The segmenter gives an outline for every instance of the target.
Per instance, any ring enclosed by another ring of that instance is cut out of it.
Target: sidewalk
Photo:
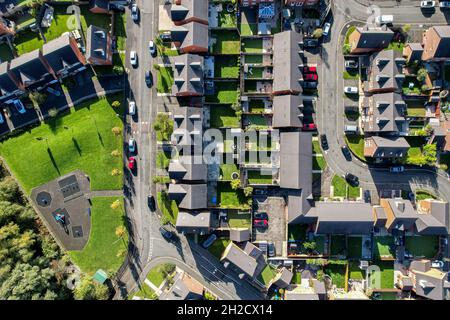
[[[418,1],[408,0],[392,1],[394,0],[353,0],[356,2],[360,4],[368,7],[372,5],[375,5],[384,8],[394,7],[405,6],[417,6]]]

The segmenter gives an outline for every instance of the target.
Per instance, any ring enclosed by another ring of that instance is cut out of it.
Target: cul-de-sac
[[[450,1],[377,0],[5,0],[0,1],[0,300],[450,300]]]

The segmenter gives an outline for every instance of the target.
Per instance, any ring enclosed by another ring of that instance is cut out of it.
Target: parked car
[[[3,124],[4,123],[4,119],[2,114],[0,112],[0,124]]]
[[[440,1],[439,6],[442,9],[446,9],[450,8],[450,1]]]
[[[19,113],[19,114],[23,114],[26,113],[26,110],[23,104],[20,100],[15,100],[14,103],[14,105]]]
[[[364,190],[363,197],[364,195],[364,201],[367,203],[371,203],[371,195],[370,190]]]
[[[153,84],[153,79],[152,75],[150,71],[146,71],[145,74],[145,80],[147,87],[151,88]]]
[[[359,186],[359,178],[356,176],[350,173],[345,173],[347,174],[343,175],[344,179],[352,186],[355,187]]]
[[[203,242],[202,247],[205,249],[209,248],[217,239],[217,238],[216,234],[212,234]]]
[[[168,241],[172,240],[174,235],[172,235],[174,234],[163,227],[161,226],[159,229],[160,232],[163,237]]]
[[[149,49],[151,56],[155,56],[156,54],[156,47],[155,43],[151,40],[149,42]]]
[[[130,52],[130,64],[134,67],[136,67],[138,62],[138,57],[136,51],[134,51],[134,50]]]
[[[331,23],[328,22],[324,24],[323,31],[323,36],[328,36],[329,33],[331,28]]]
[[[137,5],[138,4],[133,4],[131,8],[131,15],[132,19],[134,22],[138,22],[139,20],[140,13],[139,8]]]
[[[320,139],[321,145],[323,150],[328,150],[329,148],[329,147],[326,135],[322,134],[321,136],[320,134]]]
[[[148,194],[147,200],[148,206],[150,210],[150,211],[154,212],[156,209],[156,204],[154,196],[150,194],[149,196]]]
[[[229,221],[228,220],[228,216],[227,211],[220,211],[219,214],[219,219],[225,222]]]
[[[128,161],[128,167],[130,170],[134,170],[136,167],[136,162],[135,157],[130,157]]]
[[[274,243],[270,242],[269,244],[268,242],[268,256],[271,257],[275,256],[275,248]]]
[[[439,260],[434,260],[431,265],[433,268],[442,269],[444,266],[444,262]]]
[[[348,147],[346,146],[342,146],[341,149],[344,156],[347,161],[351,161],[352,159],[352,157],[351,152],[350,152]]]
[[[166,31],[168,32],[163,32],[159,34],[159,36],[161,40],[161,41],[166,42],[172,41],[171,40],[171,35],[170,31]]]
[[[380,15],[375,18],[375,22],[379,25],[386,24],[392,24],[394,20],[394,16],[392,15]]]
[[[319,44],[319,40],[317,39],[304,39],[303,46],[306,48],[314,48],[318,46]]]
[[[394,166],[396,167],[391,167],[390,170],[391,173],[401,173],[405,171],[405,167],[403,166]]]
[[[130,138],[128,142],[128,149],[129,153],[134,153],[136,150],[136,142],[134,138]]]
[[[268,220],[268,216],[266,212],[256,212],[258,213],[254,213],[254,219],[257,220]]]
[[[305,74],[303,75],[303,79],[306,81],[317,81],[318,79],[318,75],[316,74],[312,74],[313,73],[309,74]]]
[[[317,73],[317,67],[313,66],[307,66],[302,68],[302,73],[306,74],[309,73]]]
[[[436,3],[434,0],[425,0],[421,1],[420,5],[421,9],[425,10],[426,9],[433,9],[435,7]]]
[[[349,94],[358,94],[358,88],[356,87],[347,86],[345,87],[344,88],[344,93]]]
[[[344,132],[347,134],[357,134],[358,132],[358,126],[356,125],[345,125],[344,128]]]
[[[305,89],[316,89],[318,85],[319,84],[315,81],[313,82],[303,81],[302,84],[302,88]]]
[[[257,219],[253,221],[253,226],[259,228],[267,228],[268,226],[268,220],[259,220]]]
[[[308,123],[310,124],[303,124],[303,128],[302,126],[303,131],[316,131],[317,129],[317,128],[316,124],[312,123]]]
[[[129,115],[133,116],[134,114],[135,116],[136,110],[136,105],[135,101],[129,101],[128,106],[128,111]]]
[[[351,60],[345,60],[345,68],[352,69],[358,68],[358,62],[355,60],[349,59]]]

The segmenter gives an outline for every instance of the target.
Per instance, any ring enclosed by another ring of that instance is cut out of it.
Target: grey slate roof
[[[300,82],[303,78],[299,66],[303,64],[302,60],[299,53],[300,49],[299,44],[303,39],[302,34],[294,31],[283,31],[285,32],[278,33],[274,35],[273,44],[273,72],[274,76],[273,83],[273,92],[290,90],[288,91],[302,92],[302,88]]]
[[[372,112],[372,114],[368,116],[364,124],[364,131],[368,133],[391,133],[406,132],[407,121],[404,115],[407,108],[406,104],[402,97],[402,94],[391,92],[389,93],[383,93],[375,94],[369,97],[365,97],[363,106]]]
[[[87,36],[86,53],[85,55],[88,60],[92,58],[97,59],[107,60],[108,58],[107,51],[108,53],[108,33],[105,29],[98,27],[94,25],[90,25],[87,29]]]
[[[446,273],[442,272],[438,269],[430,268],[430,260],[420,260],[418,261],[412,261],[410,266],[410,270],[415,276],[415,284],[414,288],[417,295],[433,300],[444,300],[449,299],[450,282],[448,281],[448,277]]]
[[[272,126],[275,128],[281,128],[285,127],[296,128],[301,128],[303,124],[303,116],[302,112],[303,104],[303,98],[299,95],[285,95],[281,96],[275,96],[273,99],[273,119]]]
[[[233,228],[231,229],[230,230],[230,237],[229,235],[230,240],[237,242],[242,242],[251,240],[250,239],[250,230],[247,228]]]
[[[183,54],[185,55],[180,55],[173,58],[174,63],[172,69],[174,73],[174,83],[172,87],[172,94],[176,95],[181,94],[188,94],[203,95],[204,91],[204,82],[203,84],[204,74],[203,69],[204,59],[202,56],[191,54]]]
[[[288,200],[287,198],[288,206],[288,224],[305,223],[312,223],[317,218],[313,217],[309,217],[311,213],[316,208],[311,208],[310,198],[312,201],[312,194],[305,191],[309,190],[299,190],[293,189],[288,191]]]
[[[8,74],[8,62],[4,62],[0,64],[0,90],[2,95],[6,95],[15,91],[19,89],[16,84],[12,81]]]
[[[182,155],[179,159],[171,160],[168,171],[171,178],[176,180],[199,181],[207,181],[207,165],[203,160],[203,156],[186,156]]]
[[[405,138],[401,137],[387,137],[373,136],[368,139],[373,141],[377,147],[375,152],[374,157],[385,158],[395,158],[402,157],[406,156],[407,152],[410,147],[408,143]]]
[[[435,200],[424,200],[419,202],[418,211],[419,214],[416,223],[416,229],[419,234],[426,235],[446,235],[449,233],[447,228],[449,220],[449,204],[446,202]],[[423,203],[427,203],[431,206],[428,211],[423,210],[421,204]]]
[[[70,41],[71,37],[69,33],[66,33],[58,38],[44,44],[42,48],[43,55],[51,67],[55,72],[58,72],[74,65],[82,65],[78,57],[75,53],[71,46]]]
[[[390,207],[395,218],[393,222],[392,227],[393,228],[401,230],[407,230],[411,228],[414,224],[418,218],[418,213],[414,209],[410,201],[402,199],[385,199],[388,203]]]
[[[422,56],[422,54],[424,50],[421,44],[419,43],[409,43],[405,46],[408,46],[411,50],[411,55],[409,59],[411,61],[417,61],[421,60]]]
[[[177,202],[180,209],[193,210],[203,209],[207,208],[207,188],[206,184],[190,185],[192,184],[170,184],[168,192],[169,193],[169,197]]]
[[[10,61],[10,72],[12,72],[21,83],[26,85],[45,78],[49,73],[49,72],[43,63],[40,59],[40,50],[38,49],[31,52],[22,55]]]
[[[371,58],[372,61],[370,69],[369,90],[393,89],[400,91],[405,78],[402,71],[405,64],[405,60],[403,57],[401,52],[394,50],[383,50],[373,54]]]
[[[303,189],[307,196],[307,198],[312,191],[312,139],[312,134],[307,132],[282,132],[280,141],[280,187],[291,189]]]
[[[209,31],[208,26],[196,22],[192,22],[181,26],[173,26],[171,30],[171,37],[173,42],[180,42],[179,48],[183,48],[191,46],[197,46],[203,48],[208,48],[209,35]]]
[[[208,21],[208,1],[188,0],[181,0],[181,5],[173,4],[170,9],[171,11],[171,19],[174,21],[179,21],[188,19],[194,17]]]
[[[277,274],[273,281],[273,284],[278,287],[283,289],[289,286],[293,277],[293,273],[289,270],[283,267],[281,271]]]
[[[174,130],[172,135],[172,139],[173,143],[183,146],[189,146],[202,143],[203,123],[203,108],[187,107],[177,108],[174,112]]]
[[[371,205],[367,203],[342,202],[338,203],[332,202],[317,202],[316,205],[318,220],[316,227],[316,234],[355,234],[359,235],[368,234],[373,230],[373,224],[374,222]]]
[[[387,47],[392,40],[394,35],[394,32],[385,26],[381,27],[371,27],[365,26],[367,27],[357,28],[361,35],[358,43],[354,46],[358,48],[371,49],[382,49]]]
[[[211,225],[211,212],[207,211],[193,212],[180,211],[177,216],[176,227],[178,231],[184,232],[190,234],[194,234],[205,233],[209,232]]]
[[[200,292],[195,292],[190,289],[183,280],[182,274],[177,273],[176,278],[173,284],[168,291],[164,291],[158,298],[160,300],[201,300],[204,298]]]
[[[257,276],[256,271],[258,267],[258,264],[255,258],[252,257],[232,242],[231,241],[225,250],[224,254],[221,261],[230,262],[241,270],[246,274],[251,277]]]

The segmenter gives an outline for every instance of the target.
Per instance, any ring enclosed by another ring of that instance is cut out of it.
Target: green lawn
[[[242,52],[247,53],[262,53],[263,51],[263,40],[261,39],[249,39],[247,38],[242,40]]]
[[[326,166],[326,161],[324,157],[314,157],[313,155],[313,170],[324,170]]]
[[[349,279],[360,280],[366,279],[365,278],[365,272],[359,268],[359,261],[350,261],[349,264]]]
[[[312,143],[313,149],[313,153],[320,154],[322,153],[320,146],[320,145],[319,141],[313,141]]]
[[[219,82],[214,82],[215,91],[213,95],[206,96],[206,102],[216,103],[231,104],[236,104],[238,101],[238,93],[239,91],[238,86],[238,82],[233,81],[225,82]]]
[[[81,21],[81,26],[85,34],[87,30],[87,29],[90,25],[94,25],[107,30],[110,31],[111,17],[110,15],[102,14],[97,14],[93,13],[89,10],[89,6],[82,6],[81,9],[80,19]]]
[[[334,196],[337,197],[346,197],[347,192],[346,190],[348,185],[344,178],[341,177],[337,175],[335,175],[332,180],[332,185],[334,188]]]
[[[428,199],[437,199],[437,197],[433,194],[432,194],[427,191],[423,190],[416,190],[416,201],[418,201]]]
[[[240,73],[239,60],[238,56],[215,56],[214,61],[214,76],[217,78],[232,78],[236,79],[239,78]]]
[[[119,252],[128,249],[128,236],[121,239],[116,236],[115,232],[117,227],[125,225],[125,213],[123,205],[123,198],[113,197],[96,197],[92,199],[91,216],[91,229],[89,241],[83,250],[79,251],[69,251],[69,254],[74,263],[80,267],[82,271],[90,274],[94,274],[100,268],[108,272],[116,272],[123,262],[125,255],[118,255]],[[121,201],[121,207],[115,210],[110,207],[112,203],[117,200]]]
[[[159,151],[156,155],[156,164],[157,168],[162,169],[166,169],[169,167],[171,156],[169,153],[163,151]]]
[[[249,184],[264,185],[271,185],[272,183],[272,175],[264,175],[259,171],[247,171],[247,175]]]
[[[243,23],[245,24],[240,24],[239,27],[241,36],[251,36],[257,34],[258,30],[258,26],[256,23],[248,24]]]
[[[156,293],[147,285],[148,284],[142,283],[138,291],[131,295],[129,298],[131,298],[134,296],[141,297],[139,298],[153,300],[157,300],[157,296]]]
[[[220,11],[218,16],[219,20],[219,27],[226,28],[232,28],[237,26],[237,24],[236,13],[234,12],[230,13],[225,10]]]
[[[126,40],[127,36],[126,31],[126,21],[127,16],[128,15],[117,12],[116,11],[115,16],[114,33],[116,37],[117,49],[120,50],[126,50]]]
[[[409,107],[408,106],[407,111],[408,116],[415,117],[424,117],[426,116],[426,112],[425,107],[419,107],[415,108]]]
[[[167,263],[169,264],[162,264],[155,267],[151,269],[147,275],[147,279],[151,282],[158,287],[161,285],[168,275],[168,274],[172,273],[175,269],[175,264],[171,264]]]
[[[241,118],[236,115],[236,111],[229,105],[214,105],[210,107],[210,124],[211,128],[240,128],[241,124],[240,119]]]
[[[332,278],[332,283],[338,288],[345,288],[345,275],[346,265],[344,264],[339,264],[331,262],[329,264],[324,267],[324,273],[328,275]]]
[[[262,282],[263,284],[267,286],[270,282],[276,275],[277,273],[270,265],[266,265],[266,266],[262,271],[260,275],[258,276],[258,280]]]
[[[228,221],[230,228],[250,228],[251,226],[251,214],[239,214],[237,210],[229,210],[228,213]]]
[[[261,54],[253,54],[249,55],[245,55],[244,58],[245,60],[243,61],[247,64],[262,64],[263,62],[263,55]]]
[[[233,164],[221,164],[220,167],[220,175],[222,176],[221,180],[224,181],[231,181],[232,179],[232,174],[235,173],[240,173],[240,170],[237,164],[231,163]]]
[[[394,245],[394,240],[392,236],[375,236],[374,239],[374,259],[378,260],[382,258],[393,258],[395,254]]]
[[[251,198],[246,197],[241,189],[235,190],[232,189],[230,183],[226,182],[219,182],[217,190],[218,201],[221,208],[236,209],[250,209],[248,202]]]
[[[381,275],[381,289],[394,289],[394,262],[392,261],[374,261],[373,264],[378,266],[380,269]]]
[[[347,80],[354,80],[359,79],[359,75],[358,72],[354,72],[344,71],[343,74],[343,78]]]
[[[217,54],[236,54],[236,55],[240,54],[240,48],[241,44],[239,34],[235,31],[222,30],[218,31],[214,30],[211,33],[211,38],[215,39],[215,44],[213,39],[212,53]]]
[[[219,238],[221,239],[217,239],[208,249],[209,252],[218,259],[220,259],[223,252],[228,245],[231,241],[229,239]]]
[[[362,238],[360,237],[348,237],[347,240],[348,254],[348,258],[357,259],[361,258],[362,252]]]
[[[172,68],[168,67],[159,67],[158,65],[157,70],[157,92],[160,93],[170,93],[171,91],[172,86],[174,83],[173,72]]]
[[[14,40],[14,45],[16,49],[19,56],[29,52],[31,52],[42,47],[44,43],[42,39],[38,33],[32,32],[31,30],[28,30],[21,32],[20,35],[15,37]]]
[[[162,192],[158,192],[157,197],[157,201],[158,207],[162,213],[162,217],[163,223],[167,222],[172,224],[175,225],[176,223],[177,218],[178,214],[178,208],[175,201],[170,199],[168,195],[168,194]]]
[[[5,158],[7,163],[27,193],[33,188],[79,168],[91,177],[91,189],[96,190],[105,190],[122,189],[122,172],[117,176],[111,175],[112,169],[122,169],[122,157],[111,157],[111,151],[117,150],[122,153],[123,143],[122,135],[116,136],[110,131],[114,127],[124,128],[121,119],[117,116],[117,112],[121,113],[123,108],[115,111],[110,104],[115,100],[123,101],[122,95],[115,95],[107,98],[95,99],[82,104],[64,115],[59,115],[43,124],[4,141],[0,145],[0,155]],[[30,154],[34,159],[30,163]]]
[[[410,236],[406,238],[406,249],[416,258],[425,258],[430,259],[435,257],[438,252],[439,248],[439,236]]]
[[[262,100],[252,99],[254,100],[250,100],[248,104],[249,104],[249,113],[264,113],[265,109],[265,104],[263,100]]]
[[[347,251],[346,244],[346,236],[340,235],[333,235],[332,234],[330,242],[331,240],[330,254],[334,256],[337,255],[346,255]]]
[[[77,29],[77,25],[76,20],[72,19],[73,15],[67,13],[65,7],[55,7],[54,18],[49,28],[43,28],[44,35],[47,42],[48,42],[59,37],[64,33],[68,31]]]
[[[345,137],[347,145],[352,152],[357,157],[362,161],[366,162],[367,160],[364,156],[364,136],[360,135],[346,135]]]

